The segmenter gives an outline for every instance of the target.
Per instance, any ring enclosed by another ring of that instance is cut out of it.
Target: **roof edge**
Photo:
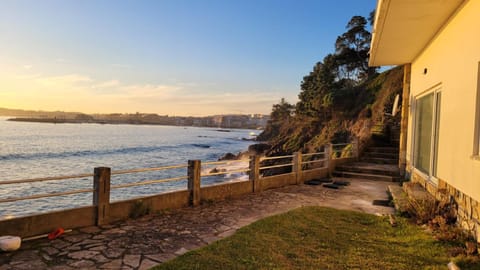
[[[371,46],[369,54],[370,56],[368,64],[370,66],[374,66],[377,48],[382,36],[383,26],[386,20],[387,15],[390,4],[390,0],[378,0],[376,8],[374,25],[373,26]]]

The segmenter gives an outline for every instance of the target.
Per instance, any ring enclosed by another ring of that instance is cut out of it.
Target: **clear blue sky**
[[[272,104],[282,97],[295,103],[301,80],[327,53],[333,52],[336,37],[345,31],[345,25],[353,15],[367,16],[375,8],[376,0],[214,0],[107,1],[69,0],[1,0],[0,8],[0,107],[92,112],[151,112],[174,115],[205,115],[221,113],[269,113]]]

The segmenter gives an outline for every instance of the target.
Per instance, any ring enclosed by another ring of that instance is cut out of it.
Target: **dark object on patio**
[[[323,184],[323,188],[324,187],[332,189],[338,189],[342,187],[342,186],[334,184],[330,184],[327,183]]]
[[[391,207],[390,200],[373,200],[372,204],[374,205],[381,206]]]
[[[312,179],[312,181],[316,181],[322,183],[330,183],[334,180],[327,178],[323,178],[319,179]]]
[[[333,182],[333,184],[341,186],[346,186],[350,185],[350,182],[346,181],[341,181],[337,180]]]
[[[320,182],[313,180],[309,180],[311,181],[306,181],[305,184],[308,185],[316,185],[314,186],[318,185],[322,185],[321,184]]]
[[[305,184],[310,185],[319,185],[325,183],[331,183],[332,181],[332,180],[325,178],[321,179],[313,179],[305,182]]]

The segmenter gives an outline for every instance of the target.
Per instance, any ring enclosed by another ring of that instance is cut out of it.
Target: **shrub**
[[[150,214],[150,210],[151,210],[149,206],[145,204],[142,200],[138,200],[137,199],[131,208],[129,216],[130,218],[134,218],[134,219],[142,216]]]
[[[428,223],[434,219],[439,216],[445,219],[445,224],[452,224],[456,222],[456,209],[455,205],[451,202],[449,197],[443,196],[439,201],[432,196],[427,196],[419,198],[408,196],[408,208],[407,210],[410,215],[415,218],[418,224],[424,224]],[[415,186],[419,184],[408,182],[403,184],[408,192],[409,193],[414,193]],[[444,221],[438,220],[436,222],[440,224]]]

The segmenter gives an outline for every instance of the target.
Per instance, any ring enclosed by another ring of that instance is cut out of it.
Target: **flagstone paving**
[[[22,243],[22,248],[16,252],[0,253],[0,270],[13,269],[126,269],[147,269],[175,257],[233,234],[238,229],[262,218],[303,206],[317,205],[361,211],[374,214],[384,214],[393,213],[394,208],[372,205],[373,200],[387,200],[386,187],[393,183],[355,179],[349,179],[351,185],[339,190],[328,189],[320,186],[297,185],[264,191],[256,194],[249,194],[242,197],[218,202],[207,202],[197,207],[178,209],[98,227],[88,227],[74,230],[54,240],[40,239]]]

